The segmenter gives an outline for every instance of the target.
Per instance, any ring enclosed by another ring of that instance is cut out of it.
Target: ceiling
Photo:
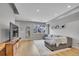
[[[55,18],[60,15],[70,10],[79,5],[79,4],[75,3],[15,3],[15,5],[19,13],[19,15],[16,15],[16,20],[26,21],[30,21],[43,22],[47,22],[51,20],[56,20],[53,18]]]

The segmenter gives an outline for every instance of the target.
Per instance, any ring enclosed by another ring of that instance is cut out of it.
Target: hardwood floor
[[[49,54],[51,56],[79,56],[79,49],[73,48],[69,48],[61,51],[56,52],[56,51]]]
[[[34,45],[32,40],[22,40],[20,43],[20,47],[18,48],[16,53],[15,56],[39,56],[39,53],[37,47]]]
[[[38,46],[37,48],[36,46],[33,41],[34,40],[22,40],[20,43],[20,47],[18,48],[16,53],[15,56],[40,56],[39,50]],[[73,48],[65,48],[67,49],[63,49],[52,52],[52,51],[49,53],[47,54],[50,56],[79,56],[79,49]],[[43,54],[45,51],[42,51]],[[41,43],[40,42],[40,44],[41,44]],[[43,48],[42,47],[42,49],[43,49]]]

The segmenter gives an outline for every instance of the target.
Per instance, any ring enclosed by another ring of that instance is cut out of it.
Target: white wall
[[[64,36],[68,36],[73,38],[73,47],[79,47],[79,20],[71,22],[65,24],[65,28],[59,29],[51,29],[50,27],[50,34],[60,35]]]
[[[8,5],[10,4],[4,3],[0,3],[0,42],[2,42],[8,40],[9,30],[9,24],[10,22],[15,23],[15,17],[13,12],[10,6]]]
[[[35,34],[37,33],[34,33],[33,29],[37,26],[35,25],[42,24],[46,24],[44,23],[35,22],[31,22],[25,21],[26,22],[22,21],[17,21],[15,22],[17,26],[18,24],[19,30],[19,37],[23,38],[24,39],[28,38],[33,39],[42,39],[42,38],[44,35],[44,33],[38,34],[40,33]],[[29,26],[30,28],[30,37],[27,36],[26,28]]]

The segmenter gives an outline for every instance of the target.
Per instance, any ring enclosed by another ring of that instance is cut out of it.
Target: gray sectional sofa
[[[52,51],[62,49],[67,48],[71,48],[72,46],[72,38],[68,37],[67,38],[67,43],[65,44],[59,44],[59,46],[56,46],[56,44],[52,44],[52,45],[49,43],[45,41],[43,42],[45,42],[45,46]]]

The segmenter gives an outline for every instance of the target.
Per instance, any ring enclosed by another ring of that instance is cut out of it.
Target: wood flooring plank
[[[52,53],[49,55],[56,56],[54,55],[59,56],[79,56],[79,49],[73,48],[68,49],[70,50],[66,50],[56,53]]]

